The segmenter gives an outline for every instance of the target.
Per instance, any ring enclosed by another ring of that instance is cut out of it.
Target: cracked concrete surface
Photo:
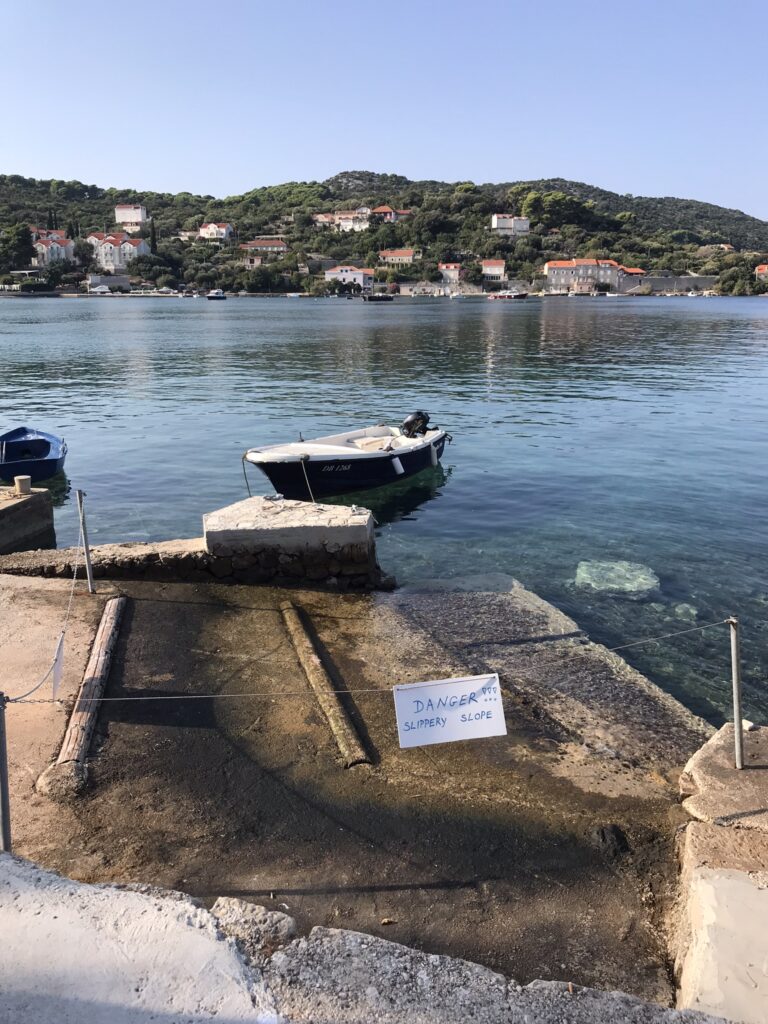
[[[536,982],[524,987],[493,971],[465,961],[425,953],[367,935],[335,929],[314,928],[308,936],[289,941],[294,927],[284,915],[272,915],[251,905],[228,900],[216,915],[181,893],[87,885],[67,880],[18,858],[0,854],[0,929],[4,945],[0,971],[0,1024],[193,1024],[214,1019],[221,1024],[249,1021],[253,1024],[466,1024],[603,1024],[610,1021],[637,1024],[707,1024],[716,1018],[667,1009],[615,992],[600,992],[561,983]]]

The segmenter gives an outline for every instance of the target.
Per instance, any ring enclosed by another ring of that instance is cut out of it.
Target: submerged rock
[[[689,603],[680,603],[674,606],[674,613],[677,618],[687,622],[695,623],[698,615],[697,609]]]
[[[624,561],[609,562],[599,561],[581,561],[577,567],[574,583],[578,587],[613,596],[636,600],[642,600],[657,592],[660,585],[659,578],[650,568],[641,564]]]

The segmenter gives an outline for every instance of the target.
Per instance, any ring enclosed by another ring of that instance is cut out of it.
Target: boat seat
[[[368,451],[375,451],[382,450],[390,444],[395,438],[386,437],[365,437],[352,440],[349,443],[361,450]]]

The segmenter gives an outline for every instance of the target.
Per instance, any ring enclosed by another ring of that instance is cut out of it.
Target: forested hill
[[[671,197],[646,197],[615,193],[583,183],[554,178],[536,180],[520,183],[540,192],[562,191],[585,202],[592,201],[600,211],[612,214],[628,211],[634,213],[636,226],[644,232],[684,230],[703,236],[717,235],[737,248],[763,250],[768,246],[768,222],[751,216],[741,211],[694,200]]]
[[[732,243],[737,249],[768,250],[768,223],[743,212],[693,200],[668,197],[640,197],[615,193],[588,184],[557,178],[495,184],[451,183],[436,181],[412,181],[401,175],[349,170],[322,182],[289,183],[255,189],[243,195],[220,198],[183,193],[171,194],[102,187],[71,181],[26,178],[18,175],[0,175],[0,230],[15,223],[44,222],[52,208],[56,211],[59,225],[78,224],[83,231],[112,226],[114,203],[141,201],[155,218],[161,233],[197,227],[202,219],[229,219],[237,222],[241,230],[260,230],[273,226],[274,219],[300,211],[311,212],[347,205],[388,203],[417,209],[438,204],[443,207],[447,198],[459,192],[467,199],[471,189],[479,203],[491,211],[505,212],[510,205],[510,194],[561,192],[593,205],[596,211],[610,215],[632,213],[637,231],[644,235],[682,231],[690,233],[691,241]]]
[[[144,204],[153,222],[141,229],[153,249],[129,267],[132,276],[172,287],[182,282],[201,288],[255,291],[325,289],[326,281],[318,274],[319,257],[376,268],[377,279],[393,286],[407,280],[441,281],[439,262],[460,261],[465,282],[482,283],[482,259],[503,259],[510,279],[536,283],[547,260],[578,258],[609,259],[650,272],[693,273],[716,277],[719,292],[738,295],[764,293],[768,283],[756,275],[756,266],[768,262],[768,223],[740,212],[686,199],[628,197],[564,179],[492,184],[413,181],[398,175],[349,170],[322,182],[290,182],[224,198],[106,188],[74,181],[40,180],[0,174],[0,278],[28,266],[32,255],[28,224],[63,229],[76,241],[77,267],[48,267],[47,284],[73,283],[92,263],[92,249],[82,240],[92,230],[113,230],[116,203]],[[393,223],[374,213],[364,231],[338,232],[314,220],[312,214],[384,205],[410,213]],[[236,246],[258,235],[281,235],[289,251],[262,266],[247,268]],[[205,221],[228,222],[235,227],[235,243],[220,250],[196,239],[197,229]],[[502,236],[490,229],[493,212],[513,213],[529,219],[531,231],[521,237]],[[412,264],[394,267],[381,263],[381,251],[404,248],[419,252]]]

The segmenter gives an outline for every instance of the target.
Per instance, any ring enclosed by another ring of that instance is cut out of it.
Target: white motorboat
[[[391,483],[438,464],[449,436],[443,429],[429,427],[429,414],[419,411],[408,416],[399,427],[379,425],[360,428],[334,435],[249,449],[243,456],[244,460],[259,467],[280,494],[286,497],[313,500],[319,497],[369,489]]]

